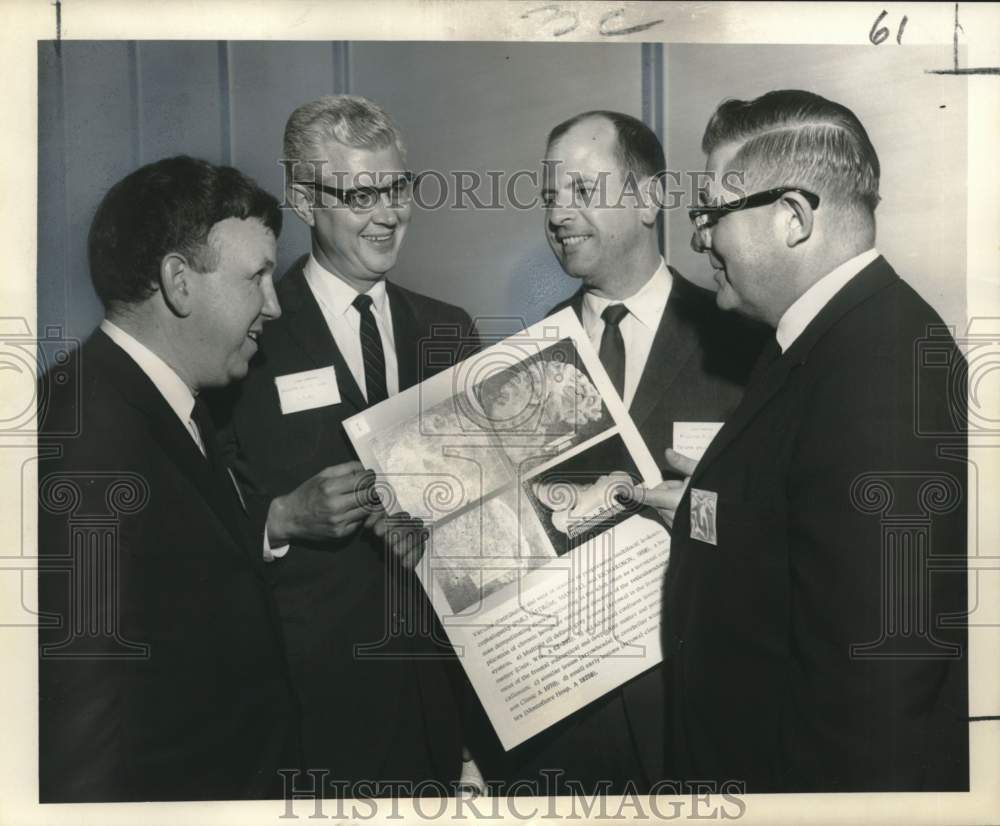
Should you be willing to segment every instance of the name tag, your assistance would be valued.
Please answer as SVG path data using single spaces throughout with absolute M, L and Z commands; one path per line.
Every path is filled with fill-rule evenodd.
M 678 452 L 694 460 L 699 461 L 716 435 L 723 426 L 723 422 L 673 422 L 673 449 Z
M 692 488 L 690 492 L 690 537 L 717 547 L 717 516 L 718 496 L 716 492 Z
M 341 399 L 334 366 L 294 373 L 276 377 L 275 382 L 279 396 L 281 411 L 285 415 L 340 403 Z

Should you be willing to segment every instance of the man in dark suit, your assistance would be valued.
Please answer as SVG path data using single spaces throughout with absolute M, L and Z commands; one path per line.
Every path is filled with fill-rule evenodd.
M 552 311 L 573 307 L 654 458 L 672 473 L 667 451 L 701 424 L 721 424 L 738 404 L 746 376 L 761 342 L 759 330 L 725 318 L 716 307 L 711 293 L 690 283 L 666 265 L 659 251 L 656 227 L 665 161 L 662 147 L 654 132 L 639 120 L 618 112 L 597 111 L 580 114 L 555 127 L 548 137 L 543 191 L 547 239 L 566 273 L 582 282 L 580 291 Z M 545 793 L 544 770 L 560 770 L 564 780 L 578 781 L 589 791 L 621 792 L 631 788 L 641 792 L 663 777 L 663 688 L 661 668 L 655 667 L 513 750 L 505 759 L 508 777 L 538 782 L 539 793 Z M 603 473 L 621 468 L 599 468 Z
M 457 704 L 449 670 L 455 668 L 421 587 L 409 570 L 419 557 L 420 548 L 384 543 L 386 517 L 364 506 L 372 474 L 362 468 L 341 424 L 345 419 L 443 369 L 442 346 L 451 364 L 471 352 L 472 323 L 465 311 L 387 282 L 410 220 L 412 194 L 400 133 L 382 108 L 363 98 L 337 95 L 302 104 L 289 118 L 284 141 L 288 199 L 297 216 L 311 228 L 312 249 L 282 279 L 277 289 L 285 314 L 262 338 L 260 351 L 232 409 L 228 434 L 239 471 L 257 493 L 278 498 L 315 474 L 320 488 L 341 492 L 329 516 L 340 521 L 335 531 L 324 521 L 271 533 L 275 559 L 267 566 L 284 629 L 294 684 L 302 706 L 305 767 L 326 774 L 327 794 L 350 795 L 350 785 L 362 781 L 405 784 L 377 788 L 378 795 L 419 793 L 421 780 L 448 784 L 458 779 L 462 763 Z M 422 348 L 435 346 L 439 359 L 431 366 L 421 363 Z M 273 508 L 269 525 L 282 522 L 286 508 Z M 310 787 L 320 773 L 297 784 Z
M 703 138 L 710 180 L 703 207 L 693 210 L 696 246 L 707 252 L 717 272 L 719 305 L 765 322 L 776 330 L 741 404 L 708 449 L 686 484 L 669 482 L 646 495 L 673 519 L 673 544 L 665 585 L 663 635 L 667 688 L 668 772 L 678 779 L 744 782 L 748 792 L 968 790 L 965 440 L 921 437 L 921 432 L 962 433 L 965 400 L 949 392 L 947 374 L 919 355 L 925 345 L 936 349 L 936 362 L 962 367 L 962 358 L 936 312 L 902 281 L 874 247 L 880 164 L 864 128 L 850 109 L 805 91 L 778 91 L 750 101 L 727 100 L 716 109 Z M 745 193 L 736 200 L 718 185 L 724 173 L 740 173 Z
M 277 201 L 236 170 L 178 156 L 142 167 L 111 188 L 98 208 L 89 237 L 90 271 L 107 313 L 98 330 L 55 376 L 44 377 L 39 436 L 40 662 L 40 796 L 41 802 L 233 799 L 281 796 L 280 770 L 298 767 L 297 718 L 275 612 L 263 573 L 263 525 L 252 526 L 219 451 L 199 392 L 243 377 L 264 324 L 280 314 L 271 279 L 282 218 Z

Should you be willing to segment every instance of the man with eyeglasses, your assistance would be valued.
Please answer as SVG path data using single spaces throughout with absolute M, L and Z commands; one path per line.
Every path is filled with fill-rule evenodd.
M 422 540 L 385 545 L 386 517 L 373 509 L 372 473 L 360 465 L 342 426 L 343 420 L 413 385 L 447 364 L 421 365 L 421 344 L 434 338 L 436 355 L 451 347 L 454 362 L 466 356 L 476 333 L 465 311 L 388 282 L 411 218 L 412 185 L 401 135 L 386 112 L 366 98 L 342 95 L 321 98 L 299 106 L 287 121 L 284 138 L 287 199 L 293 211 L 310 229 L 312 251 L 294 264 L 277 286 L 284 321 L 260 339 L 260 352 L 231 412 L 228 430 L 234 464 L 251 488 L 282 503 L 285 492 L 310 486 L 311 494 L 272 508 L 268 523 L 274 558 L 267 567 L 285 634 L 292 676 L 302 708 L 304 767 L 317 773 L 295 780 L 297 791 L 325 781 L 327 796 L 412 796 L 424 780 L 448 784 L 459 777 L 462 760 L 457 704 L 446 659 L 451 653 L 435 624 L 432 610 L 411 570 L 421 555 Z M 362 780 L 384 785 L 359 789 Z
M 685 482 L 667 483 L 644 493 L 674 524 L 665 589 L 662 638 L 665 660 L 668 775 L 683 780 L 743 782 L 748 793 L 964 790 L 969 788 L 966 639 L 966 473 L 964 436 L 946 441 L 917 434 L 918 409 L 922 432 L 954 433 L 953 415 L 965 422 L 963 390 L 949 394 L 947 373 L 917 359 L 921 343 L 933 334 L 945 363 L 964 365 L 938 314 L 901 280 L 875 248 L 875 208 L 879 201 L 879 160 L 865 129 L 851 110 L 807 91 L 775 91 L 751 101 L 729 100 L 718 106 L 703 136 L 710 182 L 701 207 L 691 210 L 695 247 L 708 255 L 716 271 L 719 305 L 767 323 L 775 331 L 741 403 Z M 735 197 L 720 184 L 740 175 L 745 193 Z

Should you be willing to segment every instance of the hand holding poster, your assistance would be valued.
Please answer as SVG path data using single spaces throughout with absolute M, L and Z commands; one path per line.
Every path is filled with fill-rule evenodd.
M 659 470 L 614 389 L 573 311 L 564 310 L 343 423 L 363 463 L 378 473 L 378 485 L 389 513 L 404 511 L 429 523 L 431 540 L 416 571 L 504 747 L 510 749 L 659 662 L 660 582 L 669 551 L 669 537 L 661 523 L 636 511 L 625 494 L 636 483 L 657 484 Z

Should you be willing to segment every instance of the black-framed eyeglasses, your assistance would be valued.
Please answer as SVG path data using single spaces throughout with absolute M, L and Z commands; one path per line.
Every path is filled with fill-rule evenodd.
M 797 187 L 778 187 L 752 194 L 736 200 L 713 206 L 703 206 L 689 209 L 689 218 L 697 231 L 709 229 L 715 225 L 727 213 L 768 205 L 778 200 L 785 194 L 791 192 L 797 193 L 806 199 L 812 209 L 817 209 L 820 203 L 820 197 L 814 193 Z
M 354 213 L 368 212 L 376 208 L 384 196 L 388 196 L 388 206 L 392 208 L 400 208 L 408 205 L 413 200 L 413 186 L 414 176 L 412 172 L 406 171 L 395 177 L 389 184 L 379 187 L 364 186 L 347 189 L 343 189 L 313 181 L 302 182 L 326 194 L 334 196 L 341 204 L 345 205 Z

